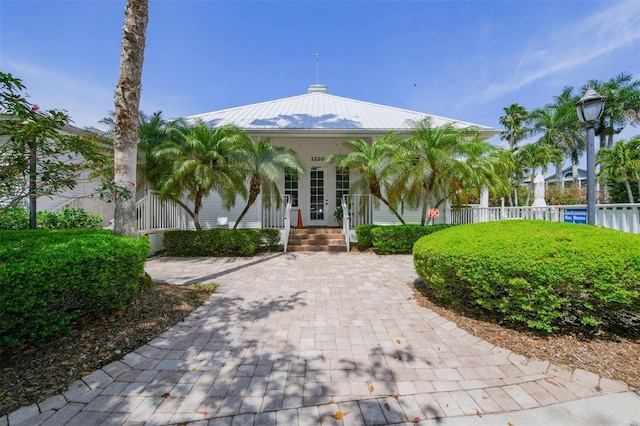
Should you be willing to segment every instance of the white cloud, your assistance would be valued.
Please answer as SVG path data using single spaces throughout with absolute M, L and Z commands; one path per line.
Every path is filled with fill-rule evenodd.
M 594 60 L 598 60 L 640 40 L 640 6 L 636 1 L 615 3 L 612 7 L 603 10 L 580 22 L 563 26 L 546 37 L 535 39 L 527 50 L 523 51 L 508 78 L 488 84 L 485 90 L 465 100 L 465 104 L 475 102 L 480 99 L 494 99 L 520 89 L 536 81 L 562 73 L 580 66 L 585 66 Z M 551 50 L 541 46 L 552 46 Z

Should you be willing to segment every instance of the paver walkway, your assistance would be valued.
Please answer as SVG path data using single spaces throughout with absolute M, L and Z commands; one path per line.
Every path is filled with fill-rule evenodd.
M 154 279 L 172 283 L 216 282 L 222 284 L 212 298 L 182 322 L 138 350 L 74 383 L 68 392 L 0 418 L 0 425 L 25 423 L 30 425 L 167 424 L 187 423 L 201 425 L 316 425 L 320 423 L 353 425 L 402 424 L 417 419 L 441 419 L 454 416 L 509 412 L 630 390 L 625 383 L 602 378 L 582 370 L 569 370 L 541 361 L 532 361 L 473 336 L 415 302 L 408 284 L 417 278 L 411 256 L 379 256 L 369 253 L 280 253 L 248 258 L 211 258 L 193 259 L 157 258 L 147 262 L 146 269 Z M 345 412 L 341 422 L 330 416 Z

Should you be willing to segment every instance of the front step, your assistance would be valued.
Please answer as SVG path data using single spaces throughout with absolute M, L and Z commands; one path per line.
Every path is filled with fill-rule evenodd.
M 289 239 L 287 251 L 293 251 L 297 252 L 304 251 L 311 251 L 315 252 L 319 251 L 332 252 L 346 252 L 346 246 L 341 228 L 292 228 Z

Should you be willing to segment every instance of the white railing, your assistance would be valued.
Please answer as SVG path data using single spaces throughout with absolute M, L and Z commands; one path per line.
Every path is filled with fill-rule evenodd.
M 477 206 L 449 209 L 440 209 L 440 223 L 453 224 L 463 224 L 502 220 L 510 220 L 525 219 L 564 222 L 586 223 L 586 205 L 556 205 L 541 207 L 524 206 L 516 207 L 497 207 L 481 208 Z M 640 203 L 634 204 L 596 204 L 595 225 L 629 233 L 640 234 Z M 386 207 L 381 204 L 379 209 L 374 209 L 373 200 L 370 195 L 350 195 L 348 200 L 350 208 L 348 225 L 350 229 L 362 224 L 377 224 L 386 223 L 381 218 L 389 215 Z
M 349 215 L 350 219 L 349 227 L 354 229 L 357 225 L 366 224 L 370 224 L 374 223 L 374 217 L 373 200 L 371 196 L 367 195 L 356 194 L 356 195 L 349 195 L 351 210 Z
M 454 224 L 463 224 L 502 220 L 528 219 L 567 222 L 586 223 L 586 205 L 565 205 L 561 206 L 533 207 L 497 207 L 481 208 L 476 206 L 456 209 L 444 209 L 444 215 L 445 223 Z M 630 233 L 640 234 L 640 204 L 596 204 L 595 225 Z
M 177 204 L 167 200 L 162 200 L 157 191 L 147 191 L 147 193 L 143 198 L 136 202 L 136 214 L 138 226 L 138 231 L 142 234 L 147 234 L 155 232 L 177 229 L 183 229 L 184 222 L 182 208 Z
M 290 196 L 285 194 L 279 207 L 277 207 L 277 203 L 275 197 L 272 197 L 270 207 L 262 209 L 262 228 L 272 228 L 283 229 L 285 225 L 284 221 L 285 215 L 285 211 L 286 207 L 290 202 Z
M 286 205 L 284 217 L 284 233 L 283 238 L 284 252 L 287 252 L 288 242 L 290 234 L 291 224 L 291 220 L 290 216 L 291 210 L 291 201 L 289 197 L 285 196 L 286 201 Z
M 349 207 L 346 194 L 341 201 L 341 205 L 343 214 L 342 221 L 342 230 L 345 240 L 347 252 L 350 252 L 350 216 Z

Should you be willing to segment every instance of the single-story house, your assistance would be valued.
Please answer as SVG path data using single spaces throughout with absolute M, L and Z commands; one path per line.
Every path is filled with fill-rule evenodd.
M 473 127 L 478 129 L 484 140 L 496 135 L 500 132 L 489 127 L 414 111 L 331 95 L 326 86 L 317 84 L 308 86 L 308 93 L 301 95 L 243 106 L 189 116 L 186 121 L 194 122 L 200 120 L 213 127 L 231 124 L 238 126 L 247 132 L 255 139 L 269 139 L 273 145 L 289 147 L 295 151 L 307 170 L 303 176 L 284 173 L 280 188 L 281 194 L 289 196 L 292 204 L 291 218 L 294 226 L 299 216 L 305 226 L 340 226 L 334 215 L 344 195 L 348 193 L 349 187 L 358 177 L 353 173 L 337 170 L 335 166 L 324 161 L 332 154 L 350 152 L 343 145 L 344 140 L 361 139 L 372 141 L 382 137 L 392 130 L 401 136 L 410 134 L 417 122 L 429 117 L 434 126 L 450 124 L 456 127 Z M 215 195 L 206 200 L 199 216 L 203 227 L 212 227 L 227 223 L 231 226 L 246 204 L 239 198 L 232 211 L 227 211 Z M 279 212 L 263 212 L 260 201 L 256 203 L 238 226 L 245 227 L 272 227 L 270 216 L 279 216 Z M 396 223 L 397 219 L 390 213 L 378 211 L 377 220 L 381 223 Z M 402 212 L 407 222 L 419 222 L 419 212 Z

